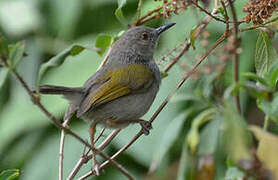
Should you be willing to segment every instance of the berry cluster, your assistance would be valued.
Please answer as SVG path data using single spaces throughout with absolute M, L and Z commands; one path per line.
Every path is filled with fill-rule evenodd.
M 244 9 L 242 10 L 248 14 L 245 17 L 245 22 L 250 23 L 248 22 L 252 21 L 254 25 L 263 24 L 265 21 L 266 20 L 271 17 L 273 12 L 276 10 L 277 6 L 278 0 L 248 0 L 250 1 L 246 3 Z
M 160 19 L 162 15 L 163 16 L 166 18 L 170 18 L 171 17 L 171 13 L 179 14 L 179 10 L 185 10 L 188 6 L 189 4 L 187 0 L 174 0 L 170 1 L 166 0 L 163 0 L 162 11 L 157 14 L 156 18 Z

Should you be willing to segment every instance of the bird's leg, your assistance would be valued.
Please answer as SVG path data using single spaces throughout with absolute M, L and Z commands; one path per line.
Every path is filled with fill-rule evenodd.
M 96 123 L 92 123 L 90 127 L 89 132 L 91 140 L 91 144 L 92 148 L 93 152 L 92 150 L 93 156 L 93 166 L 97 176 L 99 175 L 99 165 L 96 158 L 96 152 L 94 150 L 95 139 L 94 141 L 95 138 L 94 138 L 96 131 Z

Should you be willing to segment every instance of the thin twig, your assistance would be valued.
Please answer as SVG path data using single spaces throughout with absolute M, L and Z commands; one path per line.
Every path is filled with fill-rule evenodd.
M 103 66 L 104 66 L 107 61 L 109 56 L 112 49 L 113 44 L 112 43 L 109 47 L 107 52 L 104 58 L 101 63 L 97 69 L 97 71 Z
M 97 149 L 102 150 L 114 139 L 121 130 L 122 129 L 115 129 L 117 130 L 113 130 L 109 135 L 110 136 L 106 136 L 108 137 L 103 141 L 102 142 L 97 148 Z
M 264 122 L 263 130 L 266 131 L 268 130 L 270 119 L 269 115 L 265 115 Z
M 92 157 L 93 156 L 88 156 L 87 154 L 89 151 L 85 154 L 83 155 L 82 156 L 77 163 L 69 175 L 67 179 L 68 180 L 73 180 L 73 179 L 79 171 L 83 165 L 87 163 Z
M 68 180 L 73 180 L 73 179 L 79 171 L 85 162 L 86 160 L 86 158 L 82 158 L 84 157 L 80 158 L 79 160 L 69 175 L 67 179 Z
M 23 79 L 12 66 L 11 68 L 5 59 L 4 61 L 3 57 L 2 60 L 5 66 L 10 69 L 11 72 L 23 87 L 31 98 L 32 102 L 39 107 L 42 112 L 50 119 L 57 128 L 62 129 L 66 132 L 65 133 L 69 134 L 75 138 L 89 148 L 92 149 L 92 146 L 86 141 L 79 136 L 68 128 L 59 123 L 56 119 L 41 103 L 39 98 L 35 96 L 27 84 Z M 124 168 L 118 163 L 105 154 L 99 150 L 95 148 L 93 150 L 98 154 L 105 159 L 109 161 L 119 170 L 130 179 L 134 179 L 133 178 L 125 168 Z
M 90 160 L 93 156 L 92 155 L 88 156 L 88 155 L 89 150 L 86 154 L 82 155 L 82 156 L 76 164 L 72 171 L 71 172 L 68 178 L 67 179 L 67 180 L 71 180 L 75 177 L 77 173 L 83 165 L 87 163 L 89 159 Z M 97 148 L 97 149 L 102 150 L 112 141 L 121 130 L 122 129 L 117 129 L 113 131 L 112 131 L 107 137 Z
M 60 141 L 59 156 L 59 180 L 63 180 L 63 166 L 64 152 L 64 148 L 65 136 L 65 132 L 62 128 L 61 133 Z M 67 126 L 70 119 L 66 119 L 68 120 L 64 121 L 63 126 L 65 127 Z
M 226 21 L 215 16 L 211 13 L 209 12 L 205 9 L 198 5 L 198 1 L 193 0 L 193 2 L 192 0 L 193 4 L 203 12 L 209 16 L 217 21 L 219 21 L 225 23 L 226 23 Z
M 224 10 L 224 17 L 226 21 L 226 28 L 225 32 L 229 32 L 229 23 L 228 22 L 229 18 L 227 10 L 226 5 L 223 0 L 220 1 L 222 6 Z
M 243 28 L 239 29 L 239 32 L 244 32 L 245 31 L 252 30 L 262 27 L 266 27 L 263 25 L 255 25 L 245 28 Z
M 62 129 L 61 132 L 60 142 L 59 155 L 59 180 L 63 180 L 63 167 L 64 151 L 65 135 L 66 134 L 64 129 Z M 74 105 L 70 104 L 64 116 L 64 123 L 61 125 L 64 127 L 68 127 L 69 122 L 74 114 L 75 113 L 74 109 Z
M 191 45 L 191 43 L 189 39 L 186 44 L 179 54 L 171 60 L 171 63 L 164 68 L 164 72 L 168 72 L 173 66 L 174 65 L 177 63 L 184 54 L 187 50 L 188 51 Z M 199 36 L 203 31 L 212 19 L 210 16 L 207 16 L 207 17 L 203 19 L 199 25 L 197 26 L 197 30 L 195 34 L 195 36 L 194 38 L 200 37 Z M 213 12 L 215 12 L 214 10 Z
M 159 6 L 158 7 L 154 9 L 151 11 L 150 11 L 145 15 L 138 19 L 136 21 L 134 24 L 136 26 L 144 24 L 146 22 L 151 20 L 152 19 L 156 18 L 157 15 L 155 14 L 154 16 L 153 14 L 160 11 L 163 7 L 163 6 Z M 166 6 L 167 6 L 173 2 L 170 1 L 167 3 L 163 5 Z
M 139 0 L 138 5 L 137 12 L 137 16 L 136 21 L 140 19 L 142 6 L 143 4 L 143 0 Z
M 98 141 L 102 136 L 106 128 L 104 127 L 103 127 L 100 133 L 96 139 L 94 143 L 97 143 Z
M 168 72 L 172 67 L 174 65 L 178 62 L 185 52 L 188 51 L 191 45 L 191 43 L 189 39 L 186 44 L 179 54 L 171 60 L 171 63 L 167 65 L 164 69 L 164 72 Z M 211 22 L 212 18 L 210 15 L 206 15 L 208 16 L 206 17 L 201 21 L 196 28 L 197 28 L 195 35 L 195 39 L 200 36 L 200 35 L 210 22 Z M 212 12 L 211 15 L 217 14 L 218 12 L 217 8 L 217 4 L 215 4 L 215 7 Z M 227 22 L 226 20 L 225 22 Z M 225 9 L 225 6 L 224 7 Z
M 196 69 L 210 53 L 220 44 L 228 37 L 229 33 L 230 32 L 225 32 L 213 45 L 211 48 L 206 51 L 206 52 L 194 66 L 184 75 L 182 79 L 177 86 L 167 97 L 157 110 L 152 117 L 151 116 L 150 122 L 153 122 L 161 111 L 167 105 L 169 101 L 176 92 L 183 84 L 196 70 Z
M 234 34 L 233 39 L 234 37 L 233 44 L 234 64 L 234 80 L 235 84 L 237 84 L 239 80 L 239 55 L 238 50 L 240 43 L 240 39 L 238 37 L 238 28 L 237 17 L 233 3 L 231 0 L 228 0 L 231 9 L 232 17 L 234 22 L 233 31 Z M 238 112 L 241 113 L 241 109 L 239 93 L 238 92 L 235 96 L 235 101 Z
M 164 68 L 164 72 L 168 72 L 172 66 L 176 64 L 180 59 L 186 51 L 188 51 L 191 45 L 191 43 L 189 39 L 186 44 L 179 54 L 171 60 L 171 63 Z M 200 35 L 210 22 L 211 22 L 212 18 L 209 14 L 208 16 L 203 19 L 196 28 L 197 28 L 195 35 L 194 39 L 195 38 L 199 37 Z M 227 17 L 226 4 L 223 3 L 222 5 L 224 9 L 225 13 L 226 32 L 229 27 Z M 216 3 L 214 8 L 212 12 L 211 11 L 211 15 L 217 14 L 218 12 L 217 7 L 217 3 Z

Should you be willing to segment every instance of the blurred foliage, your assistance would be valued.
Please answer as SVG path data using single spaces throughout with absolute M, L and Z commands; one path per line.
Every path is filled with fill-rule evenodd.
M 158 117 L 149 136 L 141 138 L 119 157 L 118 161 L 139 179 L 155 180 L 160 179 L 196 180 L 225 179 L 230 180 L 243 178 L 256 179 L 278 179 L 277 149 L 278 139 L 278 97 L 277 86 L 278 74 L 276 24 L 277 14 L 273 13 L 273 19 L 265 28 L 240 32 L 240 81 L 236 85 L 233 80 L 233 67 L 232 56 L 227 50 L 230 43 L 229 39 L 214 51 L 182 87 Z M 21 74 L 30 87 L 35 88 L 37 84 L 51 84 L 76 87 L 82 85 L 97 69 L 109 47 L 127 28 L 128 24 L 133 24 L 137 16 L 138 0 L 107 0 L 103 1 L 89 0 L 78 1 L 74 0 L 0 0 L 0 54 L 7 56 L 7 62 Z M 0 180 L 18 176 L 20 170 L 21 180 L 42 180 L 57 179 L 58 169 L 59 132 L 36 106 L 31 103 L 30 99 L 21 87 L 10 74 L 8 69 L 0 65 Z M 199 38 L 195 38 L 196 26 L 205 14 L 194 8 L 189 7 L 184 10 L 167 18 L 162 17 L 148 22 L 148 26 L 156 27 L 169 22 L 176 22 L 176 26 L 161 36 L 155 56 L 164 78 L 158 95 L 151 109 L 143 118 L 148 120 L 164 99 L 175 87 L 185 72 L 189 70 L 203 53 L 221 36 L 225 29 L 224 24 L 212 21 Z M 69 174 L 85 148 L 72 137 L 66 136 L 64 174 Z M 58 96 L 42 96 L 41 101 L 49 111 L 61 120 L 67 106 L 67 101 Z M 105 152 L 110 155 L 129 141 L 140 127 L 135 124 L 124 129 L 113 141 Z M 168 73 L 162 71 L 180 51 L 186 39 L 190 39 L 192 47 Z M 89 139 L 87 131 L 89 125 L 75 118 L 69 126 L 84 139 Z M 91 179 L 125 179 L 123 175 L 112 166 L 108 166 L 100 177 L 91 177 Z M 141 16 L 163 4 L 162 1 L 143 0 Z M 240 94 L 243 114 L 238 114 L 232 97 L 236 92 Z M 242 11 L 245 1 L 236 0 L 235 7 L 239 19 L 246 17 Z M 92 163 L 88 163 L 77 175 L 77 178 L 90 170 Z M 208 10 L 213 8 L 213 2 L 204 1 Z M 243 23 L 239 28 L 247 28 L 252 25 Z M 224 10 L 219 8 L 220 13 L 219 17 L 224 15 Z M 112 131 L 107 130 L 101 140 Z
M 18 178 L 20 174 L 19 170 L 17 169 L 12 169 L 8 170 L 5 170 L 0 173 L 0 180 L 14 180 L 18 179 Z

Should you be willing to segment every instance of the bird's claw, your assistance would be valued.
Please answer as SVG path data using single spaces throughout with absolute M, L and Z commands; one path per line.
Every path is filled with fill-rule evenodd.
M 142 131 L 144 135 L 148 135 L 150 131 L 152 128 L 152 124 L 148 121 L 141 121 L 140 124 L 142 128 L 141 131 Z

